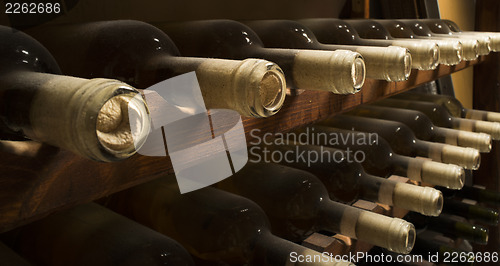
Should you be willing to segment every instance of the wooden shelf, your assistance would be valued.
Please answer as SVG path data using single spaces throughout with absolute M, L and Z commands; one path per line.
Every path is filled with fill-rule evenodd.
M 0 142 L 0 233 L 41 218 L 53 212 L 82 203 L 92 201 L 124 189 L 152 180 L 168 173 L 172 173 L 172 167 L 168 157 L 148 157 L 136 155 L 124 161 L 112 163 L 102 163 L 90 161 L 68 152 L 34 142 Z M 475 64 L 481 60 L 465 62 L 453 67 L 440 66 L 435 71 L 413 71 L 408 81 L 394 83 L 372 80 L 367 80 L 361 92 L 354 95 L 336 95 L 326 92 L 316 92 L 308 91 L 296 96 L 288 97 L 282 110 L 275 116 L 265 119 L 245 119 L 244 124 L 248 141 L 251 129 L 261 129 L 256 135 L 267 133 L 286 132 L 303 125 L 310 124 L 336 113 L 344 111 L 363 103 L 366 103 L 404 91 Z

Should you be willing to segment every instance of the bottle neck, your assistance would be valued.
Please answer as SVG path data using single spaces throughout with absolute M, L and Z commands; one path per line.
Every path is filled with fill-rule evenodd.
M 417 186 L 401 182 L 397 182 L 382 178 L 365 174 L 360 181 L 362 194 L 361 195 L 366 199 L 391 206 L 395 206 L 404 209 L 420 213 L 431 216 L 438 216 L 441 212 L 443 204 L 443 198 L 441 192 L 433 188 Z M 366 194 L 373 196 L 368 198 Z
M 465 172 L 463 168 L 452 164 L 445 164 L 424 159 L 396 155 L 393 160 L 396 167 L 395 174 L 405 176 L 412 180 L 418 181 L 455 189 L 459 189 L 463 187 L 465 180 Z
M 182 74 L 195 71 L 205 106 L 209 109 L 232 109 L 247 117 L 268 117 L 278 112 L 284 102 L 285 94 L 285 80 L 281 69 L 275 64 L 265 60 L 247 59 L 243 61 L 205 58 L 165 56 L 154 59 L 150 64 L 142 77 L 146 80 L 153 80 L 157 82 Z M 197 92 L 179 91 L 177 93 L 186 93 L 185 97 L 196 97 Z M 178 98 L 179 94 L 174 96 Z
M 440 162 L 454 164 L 469 169 L 475 170 L 479 167 L 480 163 L 480 155 L 478 150 L 471 148 L 458 147 L 458 146 L 432 142 L 416 140 L 416 150 L 418 156 L 427 157 L 437 162 Z
M 484 227 L 463 222 L 451 220 L 452 219 L 441 217 L 437 217 L 429 219 L 428 228 L 431 230 L 444 233 L 445 235 L 449 235 L 466 239 L 478 244 L 483 245 L 487 244 L 488 240 L 488 229 Z
M 483 133 L 489 134 L 493 140 L 500 140 L 500 123 L 484 121 L 475 120 L 467 119 L 462 118 L 450 117 L 450 119 L 452 126 L 450 127 L 457 129 L 467 131 Z
M 486 224 L 496 226 L 499 221 L 499 214 L 496 210 L 475 205 L 468 204 L 457 200 L 450 199 L 445 201 L 443 212 L 456 215 L 461 216 L 468 219 L 472 219 Z
M 101 161 L 112 161 L 130 157 L 144 142 L 149 130 L 149 117 L 146 105 L 136 90 L 119 81 L 104 79 L 94 79 L 90 80 L 50 74 L 29 72 L 18 72 L 1 78 L 2 87 L 15 89 L 5 92 L 11 100 L 19 100 L 4 116 L 8 126 L 11 130 L 21 133 L 31 139 L 38 140 L 59 147 L 64 148 L 90 159 Z
M 263 48 L 256 51 L 254 55 L 260 58 L 264 58 L 280 65 L 287 77 L 287 82 L 289 87 L 296 89 L 331 91 L 337 94 L 351 94 L 359 91 L 365 80 L 365 64 L 360 54 L 355 52 L 344 50 L 329 51 L 309 50 L 302 50 L 271 48 Z
M 489 152 L 492 147 L 491 135 L 483 133 L 478 133 L 466 131 L 447 128 L 434 126 L 433 132 L 435 133 L 431 141 L 433 141 L 464 147 L 468 147 L 476 149 L 482 152 Z
M 412 224 L 397 218 L 393 218 L 367 211 L 346 205 L 327 200 L 321 206 L 321 216 L 322 228 L 370 243 L 400 253 L 406 254 L 410 252 L 413 246 L 415 239 L 415 230 Z
M 462 117 L 475 120 L 479 120 L 493 122 L 500 122 L 500 113 L 496 112 L 483 111 L 481 110 L 469 109 L 463 108 L 461 113 L 464 114 L 456 117 Z

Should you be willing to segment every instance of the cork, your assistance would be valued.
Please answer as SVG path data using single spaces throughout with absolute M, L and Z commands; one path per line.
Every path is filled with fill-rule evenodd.
M 293 67 L 293 79 L 296 86 L 301 89 L 321 90 L 328 91 L 338 94 L 352 94 L 358 92 L 364 84 L 366 70 L 364 61 L 361 55 L 356 52 L 344 50 L 329 51 L 301 50 L 295 55 Z
M 394 46 L 384 47 L 376 47 L 360 46 L 355 50 L 363 56 L 366 67 L 366 77 L 374 79 L 390 81 L 402 81 L 407 80 L 411 72 L 412 62 L 412 58 L 408 49 L 401 47 Z
M 128 104 L 131 100 L 127 97 L 121 96 L 115 96 L 106 102 L 101 109 L 97 117 L 97 132 L 99 140 L 103 145 L 112 150 L 122 150 L 130 148 L 133 143 L 133 139 L 128 116 Z
M 412 250 L 414 243 L 416 234 L 414 226 L 406 221 L 398 218 L 394 218 L 367 211 L 352 207 L 350 207 L 345 209 L 341 224 L 341 234 L 359 239 L 364 241 L 387 249 L 398 253 L 407 254 Z
M 416 40 L 410 41 L 400 40 L 396 40 L 391 43 L 394 45 L 403 47 L 408 48 L 412 56 L 412 66 L 414 69 L 425 70 L 431 70 L 436 68 L 439 63 L 439 59 L 440 55 L 439 46 L 435 42 L 422 40 L 418 41 Z

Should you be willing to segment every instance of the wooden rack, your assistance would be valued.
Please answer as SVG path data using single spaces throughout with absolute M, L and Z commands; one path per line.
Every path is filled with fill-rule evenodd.
M 51 213 L 83 203 L 92 201 L 119 191 L 154 179 L 172 172 L 172 166 L 168 157 L 145 157 L 138 154 L 124 161 L 111 163 L 94 162 L 80 157 L 69 152 L 34 142 L 0 142 L 0 232 L 4 232 L 41 218 Z M 440 65 L 435 71 L 412 71 L 409 81 L 392 83 L 368 79 L 360 92 L 353 95 L 336 95 L 326 92 L 307 91 L 299 95 L 287 97 L 284 107 L 277 115 L 264 119 L 244 119 L 244 125 L 247 136 L 252 129 L 260 129 L 260 133 L 256 134 L 286 132 L 298 127 L 316 122 L 334 114 L 342 112 L 361 104 L 370 102 L 399 93 L 478 63 L 484 58 L 475 61 L 465 62 L 452 67 Z

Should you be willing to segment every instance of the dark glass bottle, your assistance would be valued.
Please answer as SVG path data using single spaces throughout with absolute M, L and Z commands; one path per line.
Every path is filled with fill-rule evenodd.
M 23 258 L 1 242 L 0 243 L 0 264 L 2 265 L 11 266 L 27 266 L 32 265 L 28 262 Z
M 327 190 L 318 178 L 310 173 L 297 169 L 276 164 L 266 163 L 249 163 L 241 170 L 229 178 L 217 183 L 217 187 L 233 192 L 253 200 L 263 208 L 270 219 L 274 232 L 278 235 L 293 241 L 300 241 L 304 239 L 315 231 L 324 230 L 354 238 L 400 253 L 408 254 L 413 246 L 415 232 L 413 226 L 398 218 L 393 218 L 357 208 L 330 200 Z
M 245 24 L 251 28 L 259 37 L 262 41 L 265 47 L 274 48 L 308 49 L 315 50 L 350 50 L 360 53 L 363 57 L 366 67 L 366 77 L 376 79 L 391 81 L 400 81 L 407 80 L 410 74 L 412 62 L 408 49 L 394 46 L 384 47 L 363 46 L 353 45 L 337 45 L 320 43 L 309 29 L 303 25 L 295 21 L 287 20 L 259 20 L 255 21 L 245 21 Z
M 311 30 L 319 41 L 323 43 L 330 44 L 368 45 L 369 46 L 392 46 L 392 45 L 404 47 L 409 49 L 412 56 L 412 67 L 418 69 L 426 70 L 433 69 L 437 66 L 439 58 L 439 50 L 437 44 L 432 42 L 426 41 L 417 42 L 413 41 L 395 40 L 386 32 L 373 36 L 363 35 L 363 31 L 358 33 L 356 28 L 348 22 L 337 19 L 329 18 L 323 18 L 319 19 L 311 19 L 299 20 L 299 22 L 303 24 Z M 359 30 L 363 30 L 361 26 Z
M 458 146 L 475 148 L 481 152 L 489 152 L 491 149 L 491 137 L 489 134 L 464 131 L 435 126 L 427 116 L 421 112 L 414 110 L 400 109 L 396 112 L 391 108 L 382 106 L 366 105 L 362 105 L 351 111 L 346 114 L 366 117 L 383 119 L 386 120 L 397 121 L 404 124 L 410 128 L 418 139 L 428 141 L 444 143 Z
M 269 222 L 262 209 L 256 204 L 248 199 L 210 187 L 184 194 L 180 194 L 174 176 L 168 176 L 132 188 L 118 193 L 110 197 L 104 205 L 157 231 L 171 237 L 183 245 L 194 256 L 200 261 L 204 261 L 209 264 L 250 265 L 303 265 L 291 262 L 291 255 L 321 255 L 321 254 L 271 234 Z M 318 262 L 313 265 L 331 265 L 332 263 Z M 352 265 L 343 262 L 333 265 Z
M 446 213 L 456 215 L 482 223 L 495 226 L 498 225 L 499 219 L 499 214 L 497 210 L 476 205 L 469 204 L 455 199 L 445 199 L 443 206 L 443 212 Z
M 446 23 L 439 19 L 424 19 L 419 21 L 426 24 L 432 32 L 436 33 L 438 37 L 439 36 L 451 38 L 457 38 L 462 40 L 469 39 L 478 40 L 478 55 L 485 55 L 489 54 L 490 50 L 490 45 L 491 39 L 489 36 L 485 36 L 475 35 L 477 36 L 469 35 L 460 35 L 458 36 L 453 34 L 453 31 L 450 30 Z
M 472 266 L 475 260 L 473 252 L 469 252 L 441 243 L 432 240 L 425 237 L 418 236 L 416 240 L 415 246 L 411 253 L 414 254 L 423 256 L 425 258 L 429 258 L 429 256 L 437 256 L 438 261 L 435 262 L 443 263 L 445 260 L 445 258 L 449 258 L 446 260 L 449 262 L 456 256 L 453 254 L 457 254 L 459 258 L 457 260 L 453 265 Z
M 42 45 L 27 35 L 8 27 L 0 26 L 0 54 L 3 66 L 0 71 L 0 140 L 22 140 L 27 138 L 43 142 L 66 149 L 87 158 L 100 161 L 114 161 L 130 157 L 136 152 L 132 136 L 136 137 L 137 143 L 142 143 L 149 131 L 149 115 L 145 102 L 138 95 L 138 91 L 126 84 L 115 80 L 96 78 L 90 80 L 62 75 L 56 61 Z M 131 129 L 128 117 L 128 109 L 136 111 L 136 124 L 141 126 Z
M 317 158 L 312 162 L 308 160 L 289 160 L 285 158 L 282 160 L 274 160 L 273 162 L 307 171 L 315 175 L 323 182 L 332 200 L 341 201 L 348 203 L 361 199 L 409 210 L 432 216 L 438 216 L 441 212 L 443 199 L 440 191 L 429 187 L 416 186 L 411 184 L 394 181 L 366 173 L 360 163 L 348 159 L 348 155 L 346 151 L 327 147 L 308 145 L 278 145 L 266 147 L 271 152 L 280 152 L 283 154 L 291 153 L 296 155 L 301 154 L 316 154 Z M 262 158 L 263 154 L 258 154 L 264 162 L 270 160 L 267 158 Z
M 400 109 L 408 109 L 417 110 L 427 115 L 435 125 L 445 127 L 467 131 L 476 132 L 480 132 L 490 134 L 493 140 L 497 140 L 500 139 L 500 123 L 452 117 L 446 109 L 439 105 L 429 102 L 413 101 L 398 99 L 384 99 L 371 104 Z
M 369 28 L 370 31 L 378 30 L 379 26 L 383 26 L 391 35 L 394 38 L 410 39 L 418 41 L 419 40 L 427 40 L 435 42 L 438 44 L 440 53 L 439 62 L 440 64 L 451 65 L 455 65 L 461 62 L 463 50 L 462 43 L 458 40 L 430 37 L 425 37 L 414 34 L 412 30 L 404 23 L 398 20 L 375 20 L 374 27 Z
M 470 169 L 477 169 L 480 164 L 480 155 L 478 150 L 471 148 L 466 148 L 450 145 L 420 140 L 416 138 L 412 130 L 405 125 L 399 122 L 379 119 L 345 115 L 336 115 L 319 123 L 320 124 L 333 127 L 366 132 L 373 132 L 378 134 L 388 142 L 396 153 L 412 157 L 420 156 L 430 158 L 435 161 L 454 164 Z
M 8 233 L 6 242 L 25 257 L 39 265 L 65 266 L 70 265 L 110 265 L 176 265 L 183 266 L 194 265 L 193 260 L 185 249 L 172 239 L 134 222 L 103 207 L 93 203 L 78 206 L 72 209 L 58 213 Z
M 441 34 L 437 34 L 431 31 L 431 30 L 426 24 L 419 20 L 412 20 L 400 19 L 401 22 L 406 23 L 415 34 L 416 35 L 424 37 L 442 38 L 446 38 L 448 37 Z M 462 57 L 463 55 L 463 59 L 468 61 L 477 59 L 478 55 L 478 48 L 479 44 L 477 40 L 473 39 L 459 39 L 462 44 L 463 52 Z
M 187 57 L 180 56 L 177 48 L 170 38 L 161 31 L 153 26 L 142 22 L 129 20 L 118 20 L 72 25 L 45 26 L 28 32 L 40 41 L 51 51 L 65 73 L 85 77 L 102 76 L 116 78 L 127 82 L 143 89 L 172 77 L 192 71 L 196 72 L 201 91 L 207 108 L 232 109 L 245 116 L 262 117 L 268 117 L 278 112 L 283 103 L 285 95 L 285 81 L 281 69 L 275 64 L 265 60 L 249 59 L 241 61 Z
M 482 245 L 486 245 L 488 241 L 489 230 L 483 226 L 475 225 L 466 222 L 458 221 L 444 215 L 437 217 L 432 217 L 424 216 L 417 213 L 411 212 L 404 218 L 407 220 L 415 224 L 416 228 L 426 228 L 429 230 L 441 233 L 447 236 L 455 238 L 462 238 L 473 242 Z
M 356 93 L 364 83 L 365 73 L 365 67 L 364 62 L 360 54 L 352 51 L 343 50 L 331 51 L 304 50 L 292 49 L 265 48 L 261 40 L 250 28 L 239 22 L 228 20 L 208 20 L 206 21 L 194 21 L 179 23 L 159 23 L 155 25 L 169 35 L 178 46 L 181 54 L 188 56 L 198 56 L 237 59 L 252 57 L 267 59 L 276 63 L 283 69 L 287 79 L 287 84 L 290 88 L 312 90 L 324 90 L 342 94 Z
M 495 206 L 500 206 L 500 193 L 496 191 L 485 189 L 480 188 L 472 186 L 464 186 L 462 190 L 458 191 L 456 195 L 459 197 L 475 200 L 479 202 L 489 204 Z
M 368 173 L 384 177 L 391 175 L 397 175 L 404 176 L 416 181 L 421 181 L 454 189 L 460 189 L 463 185 L 465 176 L 464 169 L 458 166 L 450 164 L 445 164 L 423 159 L 404 156 L 394 153 L 390 146 L 384 139 L 373 133 L 366 133 L 317 125 L 296 130 L 292 134 L 288 136 L 288 140 L 300 144 L 317 145 L 346 150 L 351 159 L 359 162 Z
M 451 115 L 455 117 L 494 122 L 500 122 L 500 113 L 496 112 L 478 110 L 465 108 L 462 103 L 452 96 L 435 94 L 430 94 L 407 92 L 409 93 L 404 93 L 393 96 L 394 98 L 410 100 L 419 101 L 432 102 L 440 105 L 445 108 Z

